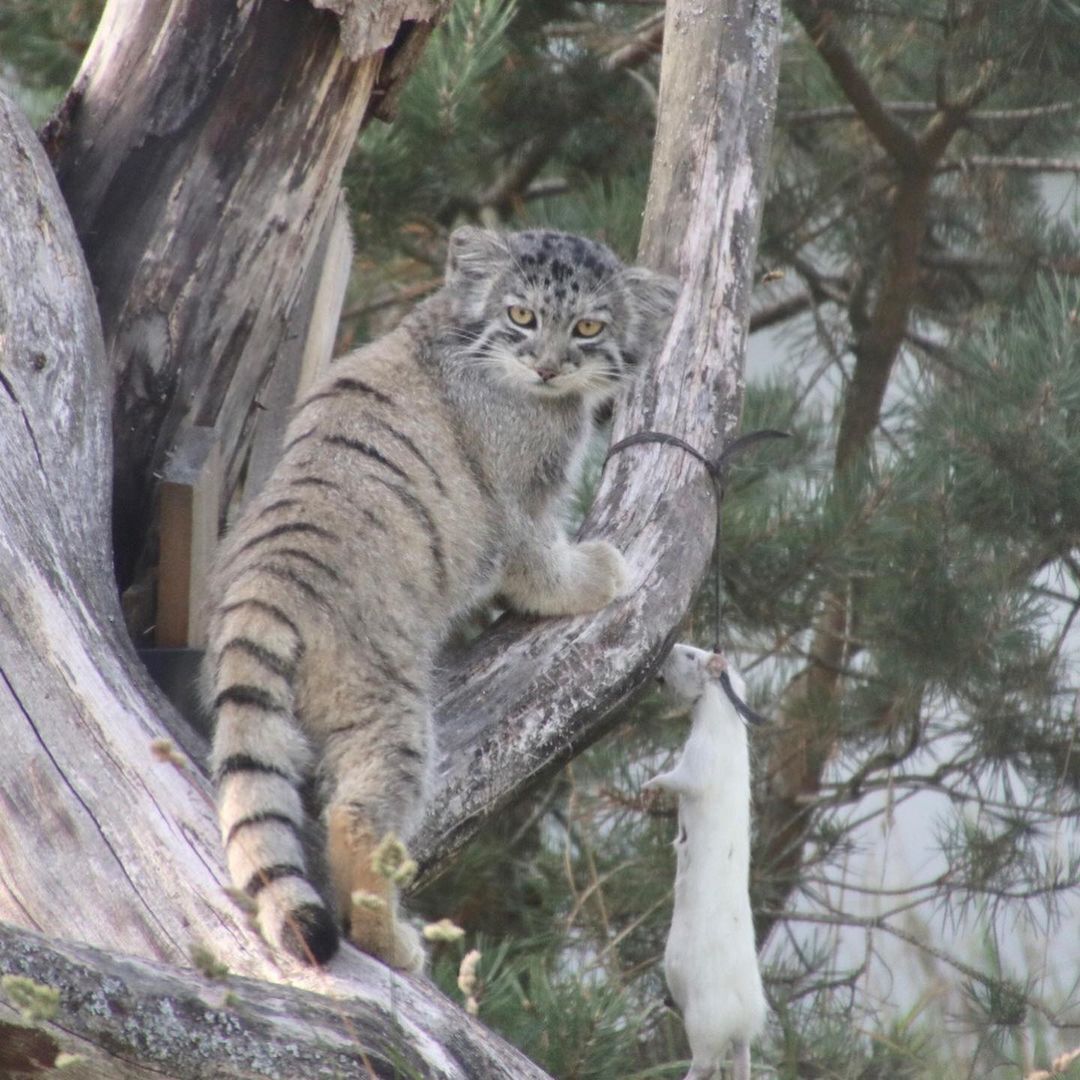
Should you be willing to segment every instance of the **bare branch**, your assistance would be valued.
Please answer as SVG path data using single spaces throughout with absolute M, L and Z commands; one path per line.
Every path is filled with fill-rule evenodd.
M 749 330 L 750 334 L 776 326 L 810 309 L 815 300 L 809 290 L 794 293 L 774 302 L 768 306 L 759 308 L 753 312 L 750 319 Z
M 994 977 L 967 964 L 944 950 L 933 945 L 915 933 L 897 927 L 881 916 L 869 916 L 861 917 L 847 914 L 839 915 L 826 913 L 778 911 L 765 913 L 774 917 L 796 922 L 845 927 L 856 927 L 883 932 L 900 940 L 950 967 L 971 982 L 982 985 L 994 982 Z M 1057 1025 L 1060 1021 L 1057 1012 L 1032 995 L 1024 995 L 1029 1007 L 1037 1011 L 1053 1024 Z
M 1080 174 L 1080 159 L 1011 156 L 969 155 L 962 158 L 940 162 L 937 167 L 937 172 L 969 171 L 980 169 L 990 169 L 1045 173 L 1065 173 Z
M 611 52 L 602 62 L 606 70 L 613 71 L 635 67 L 653 57 L 659 55 L 663 41 L 664 27 L 663 13 L 659 13 L 644 24 L 634 39 Z
M 834 27 L 835 15 L 823 0 L 793 0 L 790 7 L 832 73 L 841 89 L 872 135 L 901 168 L 915 167 L 918 163 L 919 155 L 915 136 L 891 114 L 878 98 L 856 63 L 841 41 Z
M 1069 113 L 1080 109 L 1080 102 L 1060 102 L 1026 108 L 970 111 L 965 118 L 967 123 L 998 123 L 1021 122 Z M 820 122 L 859 119 L 860 115 L 853 105 L 839 105 L 797 110 L 778 116 L 778 122 L 786 126 Z M 882 101 L 882 108 L 895 115 L 916 117 L 933 116 L 941 107 L 933 102 Z

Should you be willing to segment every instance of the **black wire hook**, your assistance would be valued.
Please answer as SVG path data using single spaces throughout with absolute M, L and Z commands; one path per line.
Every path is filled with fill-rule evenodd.
M 720 555 L 721 527 L 721 506 L 727 465 L 734 456 L 753 444 L 764 440 L 790 437 L 790 433 L 773 429 L 761 429 L 737 437 L 724 447 L 716 459 L 709 458 L 683 439 L 665 432 L 646 430 L 634 433 L 618 441 L 609 448 L 604 464 L 615 454 L 631 446 L 647 443 L 656 443 L 679 448 L 703 465 L 711 481 L 715 499 L 715 530 L 712 556 L 715 580 L 714 619 L 715 640 L 714 651 L 719 653 L 721 649 L 722 621 Z M 732 704 L 745 721 L 757 725 L 765 723 L 766 718 L 752 709 L 736 694 L 726 670 L 720 677 L 720 683 Z

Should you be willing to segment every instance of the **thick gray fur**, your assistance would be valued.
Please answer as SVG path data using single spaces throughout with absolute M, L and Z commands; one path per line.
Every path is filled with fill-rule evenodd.
M 270 942 L 310 961 L 332 956 L 341 920 L 350 921 L 356 943 L 396 965 L 415 968 L 423 958 L 413 931 L 397 922 L 394 890 L 387 895 L 389 929 L 363 929 L 349 899 L 353 889 L 369 889 L 370 843 L 390 832 L 407 839 L 421 819 L 433 751 L 429 700 L 433 663 L 456 618 L 495 593 L 516 610 L 560 616 L 599 609 L 616 597 L 627 581 L 622 555 L 605 541 L 570 542 L 559 523 L 565 497 L 577 474 L 595 408 L 618 393 L 663 341 L 676 293 L 676 284 L 645 269 L 624 267 L 603 244 L 548 230 L 501 235 L 466 227 L 452 235 L 445 286 L 385 337 L 338 360 L 297 409 L 281 461 L 222 547 L 211 591 L 215 600 L 205 672 L 216 720 L 213 763 L 218 779 L 221 824 L 233 881 L 256 899 L 260 929 Z M 314 776 L 328 829 L 334 915 L 309 881 L 300 839 L 305 814 L 299 790 Z M 574 331 L 582 318 L 605 324 L 593 339 Z M 509 308 L 534 312 L 535 326 L 515 326 Z

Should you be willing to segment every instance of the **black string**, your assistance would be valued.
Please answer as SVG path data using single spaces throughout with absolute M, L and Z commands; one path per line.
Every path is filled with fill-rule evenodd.
M 679 448 L 703 465 L 710 479 L 714 494 L 715 516 L 714 544 L 712 554 L 714 577 L 714 608 L 715 652 L 721 652 L 722 618 L 720 555 L 721 543 L 721 508 L 726 467 L 733 456 L 754 444 L 763 440 L 789 437 L 789 433 L 773 429 L 762 429 L 739 436 L 726 445 L 716 459 L 710 459 L 684 440 L 668 433 L 649 430 L 637 432 L 618 441 L 609 448 L 604 464 L 615 454 L 631 446 L 647 443 L 656 443 Z M 725 670 L 720 677 L 720 682 L 730 701 L 744 720 L 754 724 L 765 724 L 765 718 L 750 708 L 736 693 Z

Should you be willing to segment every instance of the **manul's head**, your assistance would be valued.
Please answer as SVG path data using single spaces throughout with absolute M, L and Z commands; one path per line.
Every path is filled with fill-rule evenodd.
M 549 230 L 501 234 L 464 226 L 451 235 L 447 267 L 447 286 L 467 354 L 526 392 L 553 398 L 575 396 L 597 403 L 612 397 L 662 344 L 678 292 L 677 282 L 644 268 L 624 266 L 607 246 L 583 237 Z

